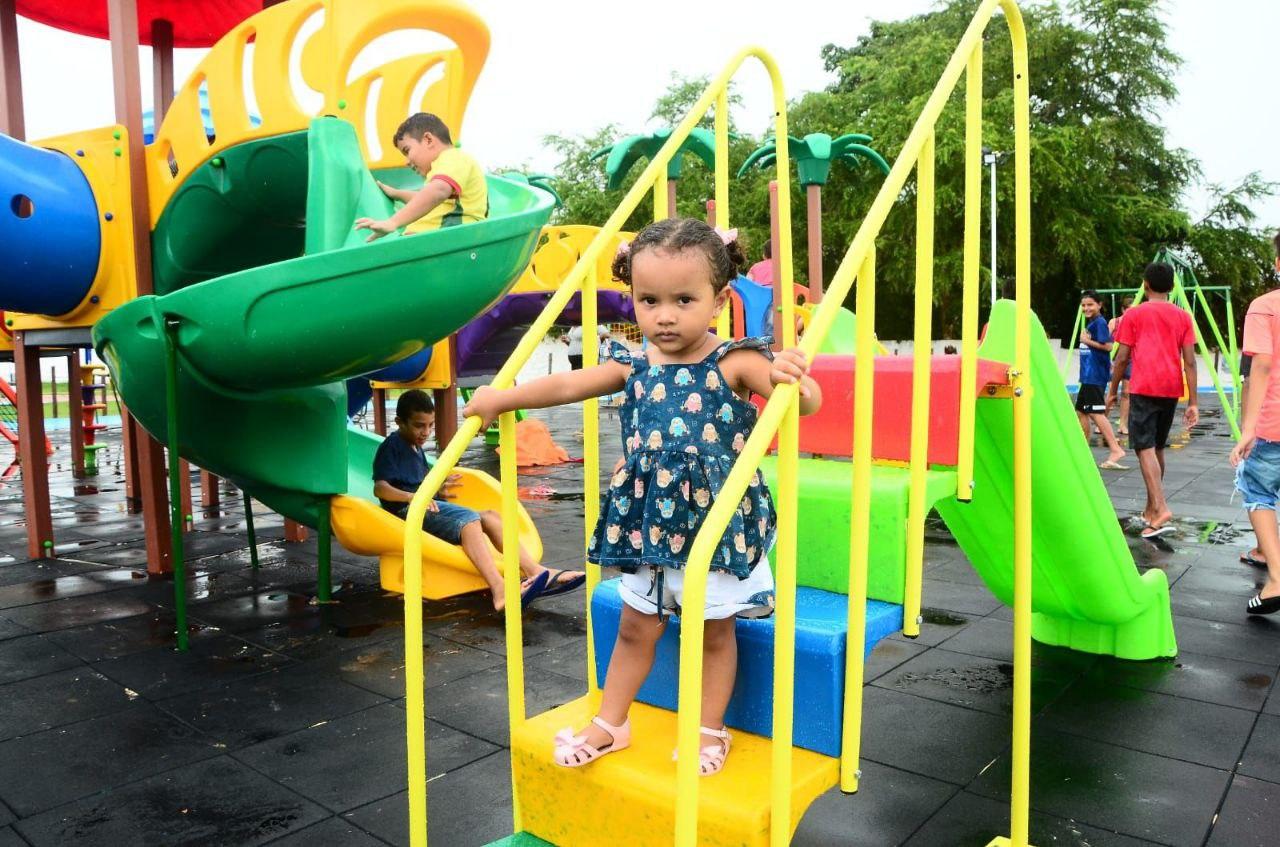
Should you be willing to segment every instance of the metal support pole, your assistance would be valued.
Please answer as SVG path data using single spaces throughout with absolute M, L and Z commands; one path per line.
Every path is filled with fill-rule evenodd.
M 180 472 L 184 463 L 180 460 L 178 399 L 177 394 L 177 353 L 176 336 L 178 329 L 178 321 L 169 317 L 165 322 L 166 378 L 166 429 L 168 437 L 168 463 L 171 513 L 170 520 L 177 643 L 177 650 L 184 653 L 188 648 L 188 636 L 186 620 L 186 578 L 183 548 L 183 527 Z

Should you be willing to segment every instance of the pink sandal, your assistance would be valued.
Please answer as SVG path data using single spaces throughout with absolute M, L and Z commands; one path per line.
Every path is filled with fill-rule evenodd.
M 585 735 L 574 736 L 572 728 L 565 728 L 555 736 L 554 760 L 556 764 L 565 767 L 580 767 L 606 754 L 622 750 L 630 746 L 630 732 L 629 719 L 619 726 L 613 726 L 596 716 L 591 721 L 612 737 L 612 743 L 602 748 L 595 747 L 587 743 Z
M 717 730 L 702 726 L 699 731 L 703 734 L 712 736 L 722 739 L 721 743 L 705 746 L 699 751 L 700 765 L 700 775 L 705 777 L 717 774 L 723 769 L 731 744 L 732 736 L 724 729 Z M 679 751 L 673 751 L 672 757 L 673 761 L 677 760 Z

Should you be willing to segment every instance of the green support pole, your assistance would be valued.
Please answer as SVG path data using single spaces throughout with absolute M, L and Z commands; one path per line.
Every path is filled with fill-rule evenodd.
M 250 547 L 251 566 L 256 571 L 259 567 L 259 560 L 256 542 L 256 536 L 251 498 L 247 491 L 242 491 L 246 524 Z
M 186 582 L 183 540 L 183 528 L 180 471 L 178 402 L 177 397 L 177 359 L 175 335 L 178 329 L 178 322 L 173 319 L 165 319 L 167 429 L 168 439 L 168 466 L 170 489 L 171 525 L 171 536 L 177 636 L 177 648 L 181 653 L 188 650 L 188 634 L 186 618 Z
M 1071 369 L 1072 357 L 1077 351 L 1079 344 L 1080 334 L 1084 327 L 1084 315 L 1081 309 L 1077 305 L 1076 315 L 1076 319 L 1069 339 L 1070 343 L 1063 370 L 1062 375 L 1064 382 L 1069 381 L 1069 374 Z
M 1225 297 L 1227 328 L 1227 339 L 1229 346 L 1229 354 L 1232 362 L 1233 390 L 1233 403 L 1238 420 L 1242 414 L 1241 400 L 1242 384 L 1242 378 L 1240 372 L 1240 352 L 1237 344 L 1232 300 L 1229 292 Z
M 317 528 L 318 538 L 318 583 L 317 600 L 321 603 L 331 602 L 331 536 L 330 517 L 327 505 L 320 509 Z

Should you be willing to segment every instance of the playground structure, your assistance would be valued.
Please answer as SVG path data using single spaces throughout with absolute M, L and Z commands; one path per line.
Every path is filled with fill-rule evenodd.
M 992 843 L 1026 844 L 1030 637 L 1133 658 L 1166 655 L 1175 650 L 1158 579 L 1138 579 L 1126 551 L 1108 550 L 1094 569 L 1072 577 L 1032 536 L 1032 474 L 1076 473 L 1089 508 L 1101 509 L 1096 470 L 1082 471 L 1077 453 L 1050 459 L 1067 442 L 1054 433 L 1063 393 L 1045 366 L 1028 302 L 1029 186 L 1025 48 L 1017 8 L 1010 0 L 986 0 L 944 74 L 809 324 L 802 346 L 811 355 L 830 348 L 837 327 L 856 334 L 856 357 L 820 359 L 829 386 L 843 381 L 843 402 L 830 390 L 832 420 L 797 423 L 794 389 L 781 388 L 768 404 L 730 482 L 741 489 L 757 466 L 766 466 L 779 497 L 778 614 L 763 626 L 756 699 L 774 703 L 768 712 L 748 708 L 728 772 L 703 785 L 695 775 L 702 621 L 691 619 L 679 650 L 678 717 L 660 707 L 636 705 L 636 733 L 653 742 L 580 773 L 550 769 L 547 752 L 553 730 L 591 715 L 611 640 L 598 568 L 591 567 L 587 697 L 528 721 L 524 713 L 520 612 L 507 609 L 516 829 L 567 845 L 610 840 L 692 844 L 696 839 L 785 844 L 809 801 L 831 785 L 857 791 L 862 656 L 889 631 L 918 632 L 924 514 L 935 501 L 995 591 L 1016 609 L 1013 836 Z M 758 58 L 771 74 L 776 110 L 780 286 L 792 286 L 785 98 L 773 59 L 758 49 L 739 53 L 665 143 L 607 223 L 540 263 L 537 242 L 550 200 L 519 182 L 492 178 L 493 219 L 456 230 L 366 244 L 348 230 L 355 216 L 389 211 L 371 176 L 409 186 L 413 175 L 367 153 L 364 107 L 375 77 L 382 80 L 378 134 L 417 106 L 439 112 L 456 128 L 488 45 L 482 24 L 455 2 L 356 4 L 292 0 L 234 26 L 183 88 L 147 151 L 124 129 L 101 136 L 142 155 L 150 202 L 141 230 L 157 247 L 155 296 L 129 297 L 94 325 L 94 340 L 143 426 L 180 454 L 226 477 L 277 511 L 318 528 L 321 542 L 320 600 L 328 599 L 327 549 L 330 531 L 354 551 L 382 555 L 392 570 L 397 549 L 406 600 L 411 838 L 425 841 L 421 621 L 425 566 L 434 579 L 447 573 L 446 550 L 412 527 L 479 427 L 470 419 L 449 443 L 412 505 L 407 525 L 372 506 L 368 471 L 376 439 L 346 427 L 343 380 L 400 363 L 407 347 L 444 362 L 444 339 L 487 309 L 543 307 L 493 381 L 507 385 L 559 316 L 592 329 L 601 315 L 601 274 L 622 235 L 618 229 L 652 185 L 656 216 L 670 213 L 664 170 L 701 115 L 716 103 L 716 222 L 728 227 L 727 82 L 747 58 Z M 976 334 L 982 32 L 997 6 L 1004 7 L 1014 40 L 1018 130 L 1017 301 L 999 308 L 981 348 Z M 964 335 L 959 358 L 929 357 L 932 244 L 932 130 L 943 104 L 968 69 Z M 874 236 L 914 168 L 920 183 L 915 354 L 908 369 L 875 358 Z M 396 27 L 441 29 L 444 20 L 459 50 L 405 59 L 348 83 L 349 60 L 376 33 Z M 502 485 L 468 474 L 461 499 L 504 512 L 509 552 L 538 540 L 516 497 L 514 450 L 502 450 Z M 304 73 L 325 96 L 324 118 L 312 119 L 285 95 L 277 71 L 306 12 L 324 7 L 327 24 L 303 50 Z M 573 797 L 601 784 L 649 802 L 595 813 L 520 802 L 545 789 Z M 728 511 L 720 508 L 693 545 L 687 603 L 700 603 L 710 552 Z M 587 520 L 599 510 L 598 404 L 584 407 Z M 814 513 L 851 522 L 855 533 L 844 550 L 818 552 L 809 514 L 812 488 Z M 404 275 L 468 277 L 472 299 L 400 291 Z M 809 684 L 826 683 L 826 738 L 802 738 L 819 713 L 792 699 L 797 669 Z M 249 122 L 237 54 L 252 37 L 261 124 Z M 868 543 L 881 518 L 900 525 L 891 562 L 882 561 Z M 1061 503 L 1038 494 L 1035 532 L 1060 533 Z M 420 104 L 407 100 L 412 82 L 436 63 L 447 69 Z M 268 163 L 279 182 L 274 198 L 244 190 Z M 1103 603 L 1083 585 L 1101 575 L 1125 603 Z M 194 218 L 220 223 L 208 240 L 185 239 Z M 782 335 L 793 343 L 795 303 L 782 297 Z M 265 226 L 267 212 L 306 220 L 306 229 Z M 205 88 L 219 132 L 209 140 L 199 104 Z M 838 308 L 856 279 L 860 322 Z M 805 648 L 820 616 L 832 626 L 819 649 Z M 266 227 L 270 234 L 251 252 L 236 236 Z M 181 537 L 175 537 L 177 597 L 182 604 Z M 514 415 L 499 423 L 503 446 L 513 446 Z M 518 591 L 514 552 L 505 563 L 509 591 Z M 169 463 L 172 501 L 179 504 L 178 462 Z M 823 680 L 801 660 L 815 656 L 826 661 Z M 679 737 L 680 764 L 669 762 L 671 735 Z M 799 459 L 798 450 L 854 460 Z M 531 257 L 538 288 L 520 278 Z M 764 458 L 777 434 L 779 458 Z M 431 380 L 430 362 L 413 380 Z M 471 590 L 460 578 L 447 592 Z M 507 336 L 525 317 L 500 327 Z M 316 331 L 339 322 L 343 332 Z
M 1238 439 L 1240 435 L 1242 377 L 1240 371 L 1240 350 L 1238 345 L 1231 288 L 1227 286 L 1201 286 L 1188 263 L 1167 248 L 1160 248 L 1152 261 L 1171 265 L 1174 272 L 1174 285 L 1168 300 L 1190 313 L 1201 364 L 1209 374 L 1233 436 Z M 1117 298 L 1132 297 L 1132 306 L 1139 305 L 1146 289 L 1140 285 L 1136 289 L 1110 288 L 1096 290 L 1101 297 L 1108 298 L 1111 307 L 1110 316 L 1122 314 L 1116 307 Z M 1208 323 L 1217 352 L 1225 357 L 1232 384 L 1223 386 L 1217 363 L 1211 354 L 1206 337 L 1201 328 L 1201 319 Z M 1078 311 L 1070 338 L 1070 345 L 1063 372 L 1064 379 L 1069 378 L 1073 354 L 1077 353 L 1080 334 L 1084 327 L 1083 313 Z M 1223 302 L 1227 332 L 1224 336 L 1210 307 L 1210 296 Z M 1187 386 L 1188 391 L 1198 390 L 1196 386 Z M 1117 351 L 1114 346 L 1111 353 L 1113 359 Z
M 745 661 L 728 720 L 749 731 L 736 734 L 732 766 L 712 780 L 698 779 L 697 758 L 703 623 L 697 614 L 681 621 L 679 643 L 665 646 L 673 671 L 655 672 L 630 714 L 638 741 L 628 753 L 578 769 L 557 768 L 550 760 L 551 737 L 560 726 L 582 726 L 594 714 L 618 608 L 616 593 L 589 564 L 588 694 L 534 718 L 525 714 L 521 612 L 507 607 L 508 702 L 512 743 L 514 830 L 508 844 L 672 843 L 786 844 L 807 804 L 830 786 L 857 791 L 863 658 L 877 639 L 900 628 L 908 637 L 919 633 L 924 518 L 935 504 L 993 592 L 1015 608 L 1012 829 L 991 844 L 1027 844 L 1031 638 L 1126 658 L 1152 658 L 1176 653 L 1164 574 L 1138 575 L 1086 446 L 1064 436 L 1076 427 L 1042 331 L 1029 308 L 1029 155 L 1026 48 L 1019 10 L 1011 0 L 985 0 L 957 48 L 807 326 L 800 349 L 816 355 L 836 322 L 853 323 L 838 307 L 857 280 L 855 356 L 818 357 L 813 368 L 827 399 L 822 413 L 799 423 L 794 385 L 777 387 L 692 546 L 684 583 L 686 607 L 702 607 L 710 555 L 756 467 L 765 467 L 775 487 L 779 526 L 774 561 L 778 605 L 773 619 L 738 624 Z M 704 114 L 715 104 L 715 222 L 730 227 L 727 149 L 727 85 L 744 61 L 757 58 L 771 75 L 775 108 L 779 285 L 793 291 L 785 99 L 776 65 L 765 51 L 748 47 L 731 60 L 657 152 L 492 383 L 507 387 L 570 300 L 582 294 L 584 330 L 596 323 L 593 267 L 608 256 L 619 227 L 652 189 L 655 219 L 669 214 L 669 165 Z M 997 306 L 981 347 L 978 340 L 982 36 L 995 8 L 1003 8 L 1013 41 L 1016 148 L 1016 297 Z M 962 74 L 967 78 L 963 330 L 959 357 L 931 357 L 933 174 L 933 127 Z M 875 356 L 875 238 L 913 170 L 917 179 L 917 260 L 914 353 L 909 362 Z M 405 533 L 405 593 L 410 839 L 419 846 L 426 838 L 422 616 L 418 584 L 419 533 Z M 1079 518 L 1082 499 L 1092 525 L 1106 527 L 1105 552 L 1096 571 L 1053 552 L 1057 541 Z M 443 451 L 411 505 L 406 525 L 414 526 L 480 424 L 472 417 Z M 584 402 L 586 532 L 599 509 L 598 403 Z M 503 515 L 512 528 L 519 506 L 512 450 L 514 414 L 501 416 Z M 614 800 L 597 808 L 526 802 L 533 797 L 608 795 Z M 783 343 L 793 344 L 795 305 L 791 296 L 782 299 Z M 513 528 L 504 563 L 508 592 L 518 588 Z M 830 526 L 851 524 L 848 546 L 831 540 Z M 678 738 L 678 763 L 669 760 L 671 736 Z M 586 349 L 583 365 L 595 363 L 595 350 Z M 829 458 L 799 459 L 800 449 Z M 778 458 L 765 459 L 776 436 Z

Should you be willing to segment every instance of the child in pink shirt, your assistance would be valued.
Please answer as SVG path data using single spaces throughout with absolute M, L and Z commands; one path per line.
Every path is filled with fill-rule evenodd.
M 1244 352 L 1252 356 L 1250 379 L 1251 387 L 1246 397 L 1240 440 L 1231 452 L 1230 461 L 1236 469 L 1236 487 L 1242 494 L 1261 551 L 1268 567 L 1268 577 L 1262 589 L 1248 601 L 1246 611 L 1250 614 L 1264 615 L 1280 612 L 1280 532 L 1277 527 L 1276 506 L 1280 488 L 1280 368 L 1273 370 L 1273 364 L 1280 360 L 1280 291 L 1273 291 L 1257 298 L 1250 304 L 1244 324 Z M 1273 240 L 1280 257 L 1280 233 Z M 1280 272 L 1280 258 L 1276 258 L 1276 269 Z

